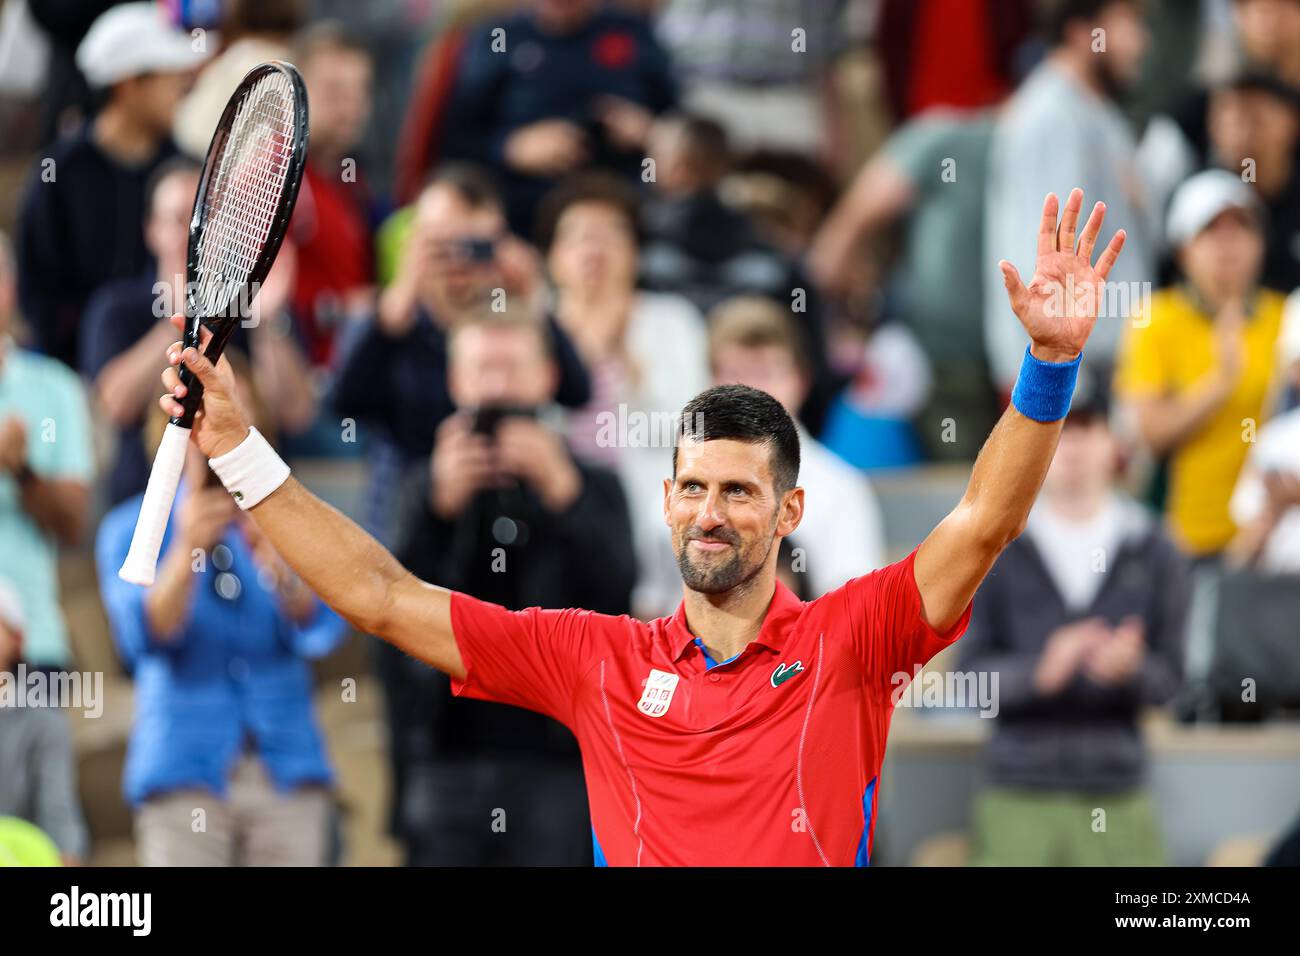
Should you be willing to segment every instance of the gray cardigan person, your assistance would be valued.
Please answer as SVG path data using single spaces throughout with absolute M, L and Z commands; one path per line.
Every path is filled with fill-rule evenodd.
M 986 755 L 990 788 L 980 796 L 975 815 L 974 862 L 1016 865 L 1160 863 L 1163 856 L 1154 814 L 1142 786 L 1145 758 L 1136 718 L 1143 706 L 1167 703 L 1179 689 L 1190 582 L 1185 561 L 1148 511 L 1113 490 L 1116 450 L 1101 403 L 1072 411 L 1038 505 L 1031 513 L 1025 533 L 1002 554 L 976 596 L 970 628 L 962 644 L 964 669 L 999 673 L 999 714 Z

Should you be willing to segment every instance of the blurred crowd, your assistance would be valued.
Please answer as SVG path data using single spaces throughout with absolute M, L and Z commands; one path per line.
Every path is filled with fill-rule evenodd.
M 0 159 L 23 168 L 0 215 L 0 672 L 56 674 L 76 667 L 59 592 L 59 557 L 93 550 L 102 603 L 136 708 L 122 781 L 141 864 L 325 863 L 335 851 L 334 776 L 313 706 L 313 664 L 347 640 L 347 626 L 301 584 L 193 453 L 185 470 L 153 587 L 117 580 L 165 417 L 156 403 L 172 313 L 184 310 L 189 217 L 207 143 L 229 94 L 252 65 L 283 58 L 301 70 L 311 103 L 308 165 L 285 247 L 228 352 L 258 427 L 294 462 L 330 460 L 361 477 L 355 513 L 418 577 L 511 607 L 572 606 L 649 618 L 673 613 L 682 589 L 661 512 L 677 411 L 710 383 L 741 382 L 774 394 L 799 422 L 808 514 L 782 548 L 781 577 L 806 600 L 895 559 L 873 479 L 968 468 L 1007 401 L 1027 340 L 1009 308 L 996 263 L 1005 257 L 1028 279 L 1043 196 L 1081 187 L 1128 236 L 1085 356 L 1081 384 L 1041 501 L 978 595 L 960 667 L 1001 674 L 1001 702 L 971 831 L 974 862 L 1153 864 L 1164 860 L 1137 718 L 1157 706 L 1185 721 L 1277 721 L 1300 704 L 1300 293 L 1300 12 L 1300 0 L 394 0 L 361 4 L 309 0 L 7 1 L 0 10 Z M 384 696 L 392 786 L 391 829 L 409 864 L 583 864 L 592 856 L 579 756 L 571 734 L 539 714 L 451 697 L 446 677 L 368 638 Z M 65 863 L 89 859 L 67 723 L 49 709 L 0 707 L 0 860 L 6 819 L 35 824 Z M 1102 843 L 1077 836 L 1077 809 L 1101 802 L 1130 839 Z M 512 808 L 508 834 L 491 825 L 500 807 Z

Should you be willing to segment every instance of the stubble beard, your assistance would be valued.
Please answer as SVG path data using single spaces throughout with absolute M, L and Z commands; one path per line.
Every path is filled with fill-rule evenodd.
M 732 550 L 725 560 L 710 562 L 703 557 L 693 559 L 688 545 L 694 537 L 706 537 L 692 526 L 678 536 L 675 549 L 679 570 L 686 586 L 696 592 L 707 594 L 722 594 L 749 583 L 761 570 L 767 561 L 774 539 L 770 537 L 765 541 L 756 540 L 746 546 L 738 534 L 729 530 L 710 533 L 707 537 L 732 544 Z M 755 554 L 761 547 L 762 555 Z

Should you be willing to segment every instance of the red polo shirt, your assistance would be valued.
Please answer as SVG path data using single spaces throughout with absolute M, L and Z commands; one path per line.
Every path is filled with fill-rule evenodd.
M 452 682 L 453 693 L 534 709 L 561 721 L 574 732 L 582 751 L 598 865 L 865 865 L 869 862 L 879 775 L 893 706 L 894 674 L 907 674 L 964 633 L 971 609 L 945 634 L 926 625 L 913 570 L 915 551 L 902 561 L 858 578 L 811 602 L 802 602 L 779 581 L 757 638 L 731 661 L 712 666 L 686 625 L 684 605 L 672 616 L 649 622 L 573 609 L 512 611 L 454 592 L 451 603 L 453 630 L 467 670 L 466 680 Z

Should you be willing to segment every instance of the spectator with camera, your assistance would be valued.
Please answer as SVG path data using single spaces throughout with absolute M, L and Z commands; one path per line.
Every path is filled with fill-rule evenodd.
M 415 204 L 413 221 L 395 278 L 381 294 L 373 320 L 354 324 L 341 346 L 341 365 L 328 397 L 337 414 L 377 430 L 365 523 L 381 540 L 390 541 L 390 496 L 413 464 L 424 459 L 433 447 L 436 428 L 455 408 L 447 386 L 447 331 L 462 315 L 489 300 L 498 305 L 542 310 L 544 292 L 540 263 L 534 250 L 507 230 L 504 209 L 491 179 L 476 167 L 449 163 L 434 177 Z M 556 400 L 564 406 L 580 407 L 591 395 L 587 371 L 567 335 L 552 318 L 544 320 L 559 370 Z
M 457 410 L 441 423 L 428 467 L 412 477 L 402 498 L 398 558 L 415 574 L 510 608 L 582 606 L 607 614 L 628 613 L 636 569 L 629 517 L 620 483 L 613 473 L 575 458 L 549 420 L 558 376 L 550 335 L 534 315 L 518 307 L 496 313 L 486 306 L 461 319 L 449 332 L 447 382 Z M 384 644 L 382 655 L 390 712 L 396 783 L 394 819 L 412 865 L 576 865 L 591 862 L 590 831 L 576 744 L 566 729 L 540 714 L 451 697 L 447 678 Z M 493 812 L 505 812 L 504 827 L 493 827 Z

